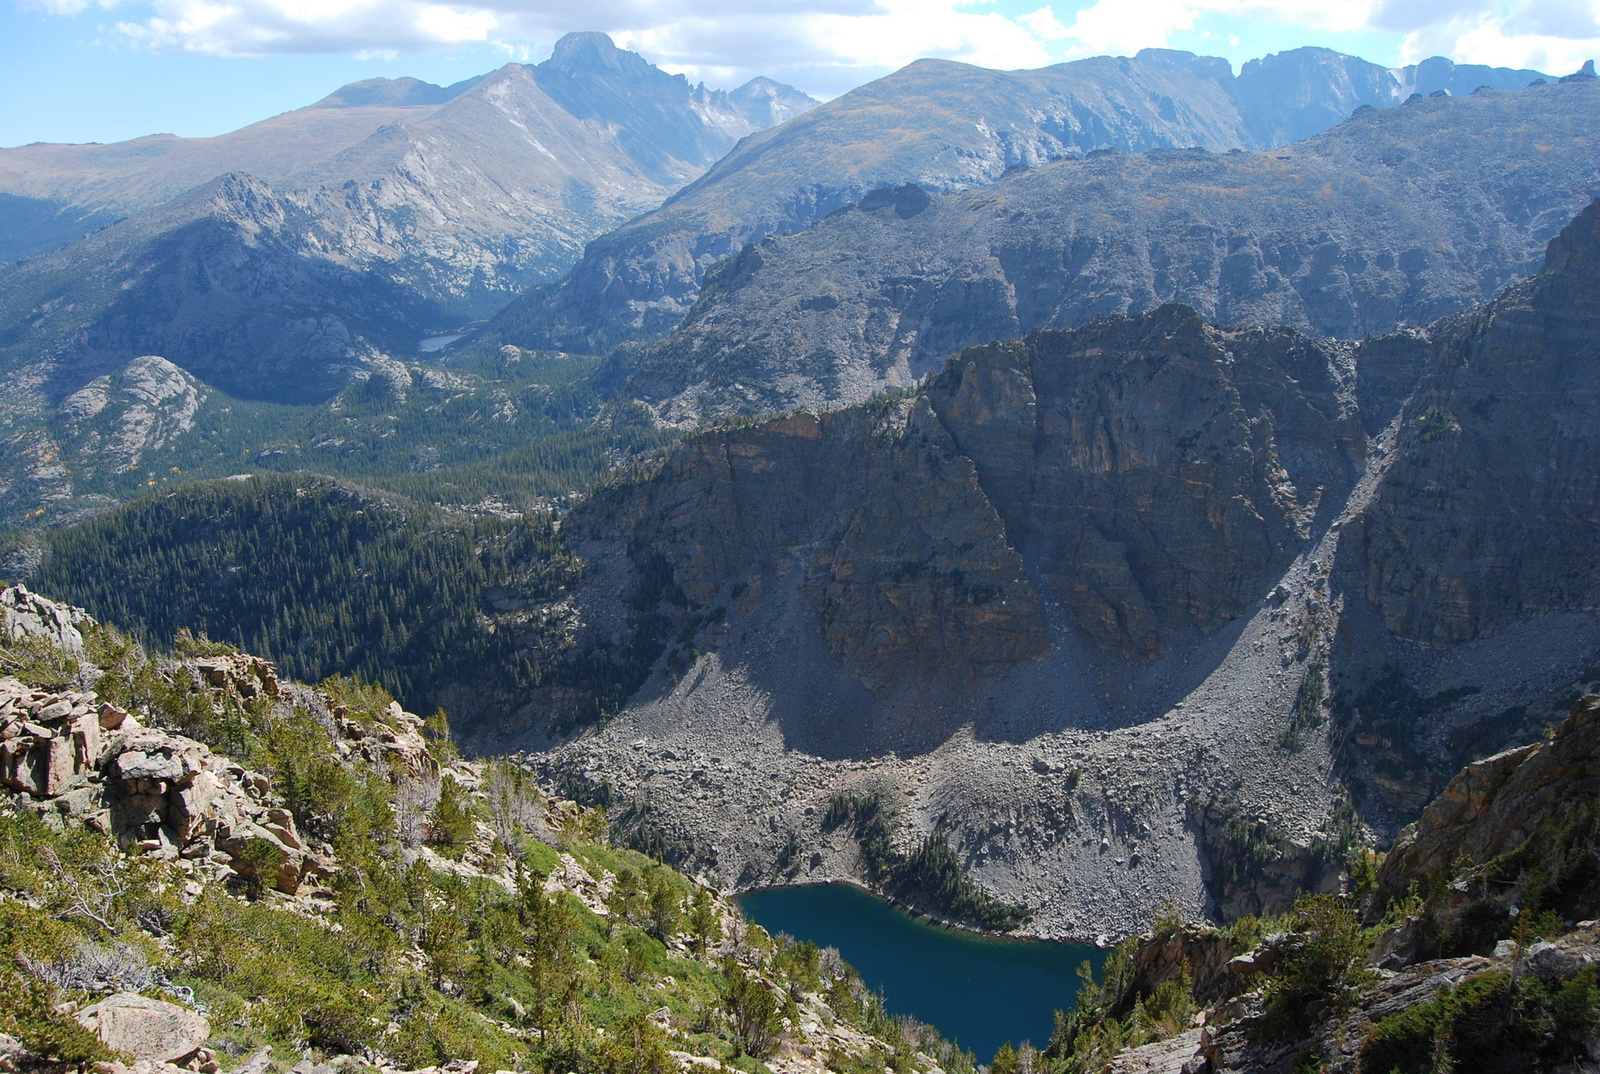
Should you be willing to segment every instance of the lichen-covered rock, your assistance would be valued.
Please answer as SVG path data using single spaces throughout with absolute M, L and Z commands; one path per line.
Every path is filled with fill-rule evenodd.
M 210 1036 L 210 1026 L 205 1018 L 188 1009 L 133 993 L 117 993 L 78 1012 L 76 1016 L 80 1023 L 93 1030 L 110 1049 L 132 1055 L 135 1059 L 169 1063 L 176 1063 L 194 1054 Z

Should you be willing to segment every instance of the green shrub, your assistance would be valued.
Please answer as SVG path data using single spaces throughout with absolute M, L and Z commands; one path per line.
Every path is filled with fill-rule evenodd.
M 240 872 L 245 890 L 251 898 L 258 898 L 265 890 L 275 887 L 279 870 L 285 860 L 285 852 L 270 840 L 259 836 L 250 838 L 238 855 L 244 867 Z
M 60 1001 L 55 989 L 44 982 L 27 976 L 12 967 L 0 964 L 0 1032 L 14 1037 L 29 1051 L 40 1056 L 71 1064 L 85 1064 L 111 1060 L 116 1057 L 94 1033 L 70 1017 L 56 1014 L 53 1009 Z
M 470 811 L 470 798 L 453 777 L 446 775 L 440 781 L 439 796 L 433 808 L 428 827 L 428 840 L 454 856 L 458 856 L 475 834 L 475 823 Z
M 1269 1036 L 1281 1038 L 1304 1028 L 1308 1019 L 1319 1020 L 1343 1008 L 1356 986 L 1371 976 L 1364 966 L 1368 945 L 1357 914 L 1340 899 L 1330 895 L 1306 895 L 1296 901 L 1293 918 L 1299 937 L 1283 954 L 1267 986 L 1262 1027 Z
M 760 1058 L 770 1053 L 775 1043 L 780 1027 L 781 1006 L 769 987 L 730 958 L 723 963 L 722 972 L 726 980 L 723 1001 L 733 1031 L 735 1044 L 741 1053 Z

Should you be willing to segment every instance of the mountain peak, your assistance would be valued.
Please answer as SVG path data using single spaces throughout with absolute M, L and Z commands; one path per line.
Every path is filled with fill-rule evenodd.
M 570 72 L 595 69 L 601 67 L 618 68 L 622 56 L 631 55 L 617 48 L 611 37 L 603 32 L 573 32 L 565 35 L 556 42 L 550 58 L 546 64 Z
M 371 106 L 411 106 L 440 104 L 453 98 L 480 81 L 485 76 L 478 76 L 447 86 L 440 86 L 410 77 L 392 79 L 379 77 L 359 81 L 343 86 L 316 103 L 313 107 L 336 108 Z
M 1600 199 L 1595 199 L 1549 242 L 1538 285 L 1557 305 L 1570 309 L 1594 310 L 1600 303 L 1600 286 L 1596 286 L 1597 272 L 1600 268 Z

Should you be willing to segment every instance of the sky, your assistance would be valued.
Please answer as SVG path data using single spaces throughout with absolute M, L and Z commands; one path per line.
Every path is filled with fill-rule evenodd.
M 1130 55 L 1144 47 L 1169 47 L 1225 57 L 1233 63 L 1308 44 L 1329 47 L 1393 67 L 1432 56 L 1563 74 L 1600 55 L 1600 0 L 1108 0 L 571 0 L 0 0 L 0 147 L 39 141 L 113 141 L 159 132 L 191 136 L 213 135 L 315 101 L 343 84 L 365 78 L 409 75 L 445 85 L 513 61 L 538 62 L 564 32 L 600 30 L 664 68 L 717 88 L 732 88 L 761 73 L 827 99 L 927 55 L 1004 69 L 1028 68 L 1093 55 Z

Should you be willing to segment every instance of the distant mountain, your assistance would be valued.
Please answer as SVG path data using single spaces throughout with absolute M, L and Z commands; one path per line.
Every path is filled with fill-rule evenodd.
M 536 66 L 515 64 L 443 88 L 412 78 L 366 80 L 343 87 L 317 103 L 211 139 L 157 135 L 109 145 L 61 145 L 41 143 L 1 151 L 0 262 L 35 255 L 58 246 L 69 220 L 83 220 L 87 228 L 153 206 L 227 172 L 249 173 L 287 192 L 313 195 L 323 183 L 370 182 L 383 175 L 399 181 L 447 157 L 460 156 L 462 166 L 477 166 L 489 184 L 513 180 L 500 229 L 512 239 L 538 232 L 551 214 L 575 218 L 563 245 L 574 256 L 582 240 L 656 203 L 722 156 L 739 138 L 814 106 L 816 102 L 787 86 L 759 78 L 733 92 L 707 91 L 619 49 L 603 34 L 571 34 L 559 41 L 550 60 Z M 346 150 L 372 174 L 343 174 L 336 163 Z M 494 145 L 488 160 L 474 161 L 469 153 Z M 536 271 L 551 274 L 566 266 L 545 262 Z
M 160 354 L 208 383 L 236 394 L 302 402 L 326 398 L 367 366 L 385 345 L 402 345 L 420 329 L 415 298 L 379 274 L 360 272 L 328 255 L 304 209 L 252 176 L 236 174 L 222 177 L 157 208 L 142 212 L 64 249 L 31 260 L 0 276 L 0 363 L 13 370 L 27 368 L 45 398 L 59 398 L 145 354 Z
M 842 405 L 890 385 L 911 383 L 966 346 L 1182 301 L 1221 324 L 1287 324 L 1318 335 L 1354 338 L 1427 322 L 1484 300 L 1537 268 L 1545 244 L 1600 188 L 1600 149 L 1590 135 L 1600 102 L 1600 81 L 1584 79 L 1515 91 L 1417 99 L 1403 108 L 1364 111 L 1325 134 L 1264 154 L 1167 149 L 1143 154 L 1099 153 L 1004 177 L 990 186 L 945 196 L 912 185 L 875 192 L 799 234 L 765 239 L 714 270 L 688 319 L 667 339 L 616 357 L 629 391 L 677 423 L 709 413 Z
M 1268 149 L 1326 130 L 1362 106 L 1396 106 L 1414 92 L 1469 92 L 1481 84 L 1518 89 L 1543 76 L 1536 71 L 1458 67 L 1443 59 L 1395 71 L 1326 49 L 1303 48 L 1249 62 L 1236 78 L 1226 60 L 1170 50 L 1144 50 L 1132 58 L 1098 57 L 1032 71 L 998 72 L 947 61 L 923 60 L 830 102 L 801 118 L 748 140 L 660 208 L 595 241 L 566 280 L 523 297 L 501 314 L 493 329 L 508 342 L 601 353 L 624 341 L 662 335 L 678 323 L 697 298 L 703 275 L 712 263 L 770 235 L 796 232 L 879 187 L 915 183 L 927 190 L 949 192 L 987 184 L 1011 170 L 1104 149 L 1132 152 L 1158 148 Z
M 32 259 L 0 272 L 0 365 L 38 367 L 43 389 L 64 394 L 142 354 L 163 354 L 196 376 L 245 398 L 303 401 L 325 398 L 364 370 L 378 352 L 412 354 L 424 333 L 486 316 L 532 282 L 553 277 L 573 262 L 587 239 L 654 205 L 708 167 L 741 137 L 816 103 L 789 88 L 761 78 L 733 92 L 707 91 L 617 48 L 602 34 L 575 34 L 562 39 L 550 60 L 537 66 L 514 65 L 445 89 L 411 80 L 357 82 L 320 103 L 217 139 L 150 138 L 115 146 L 31 146 L 0 153 L 0 211 L 34 223 L 10 234 L 11 254 L 34 252 Z M 125 214 L 124 220 L 74 244 L 41 255 L 36 251 L 86 220 L 100 225 Z

